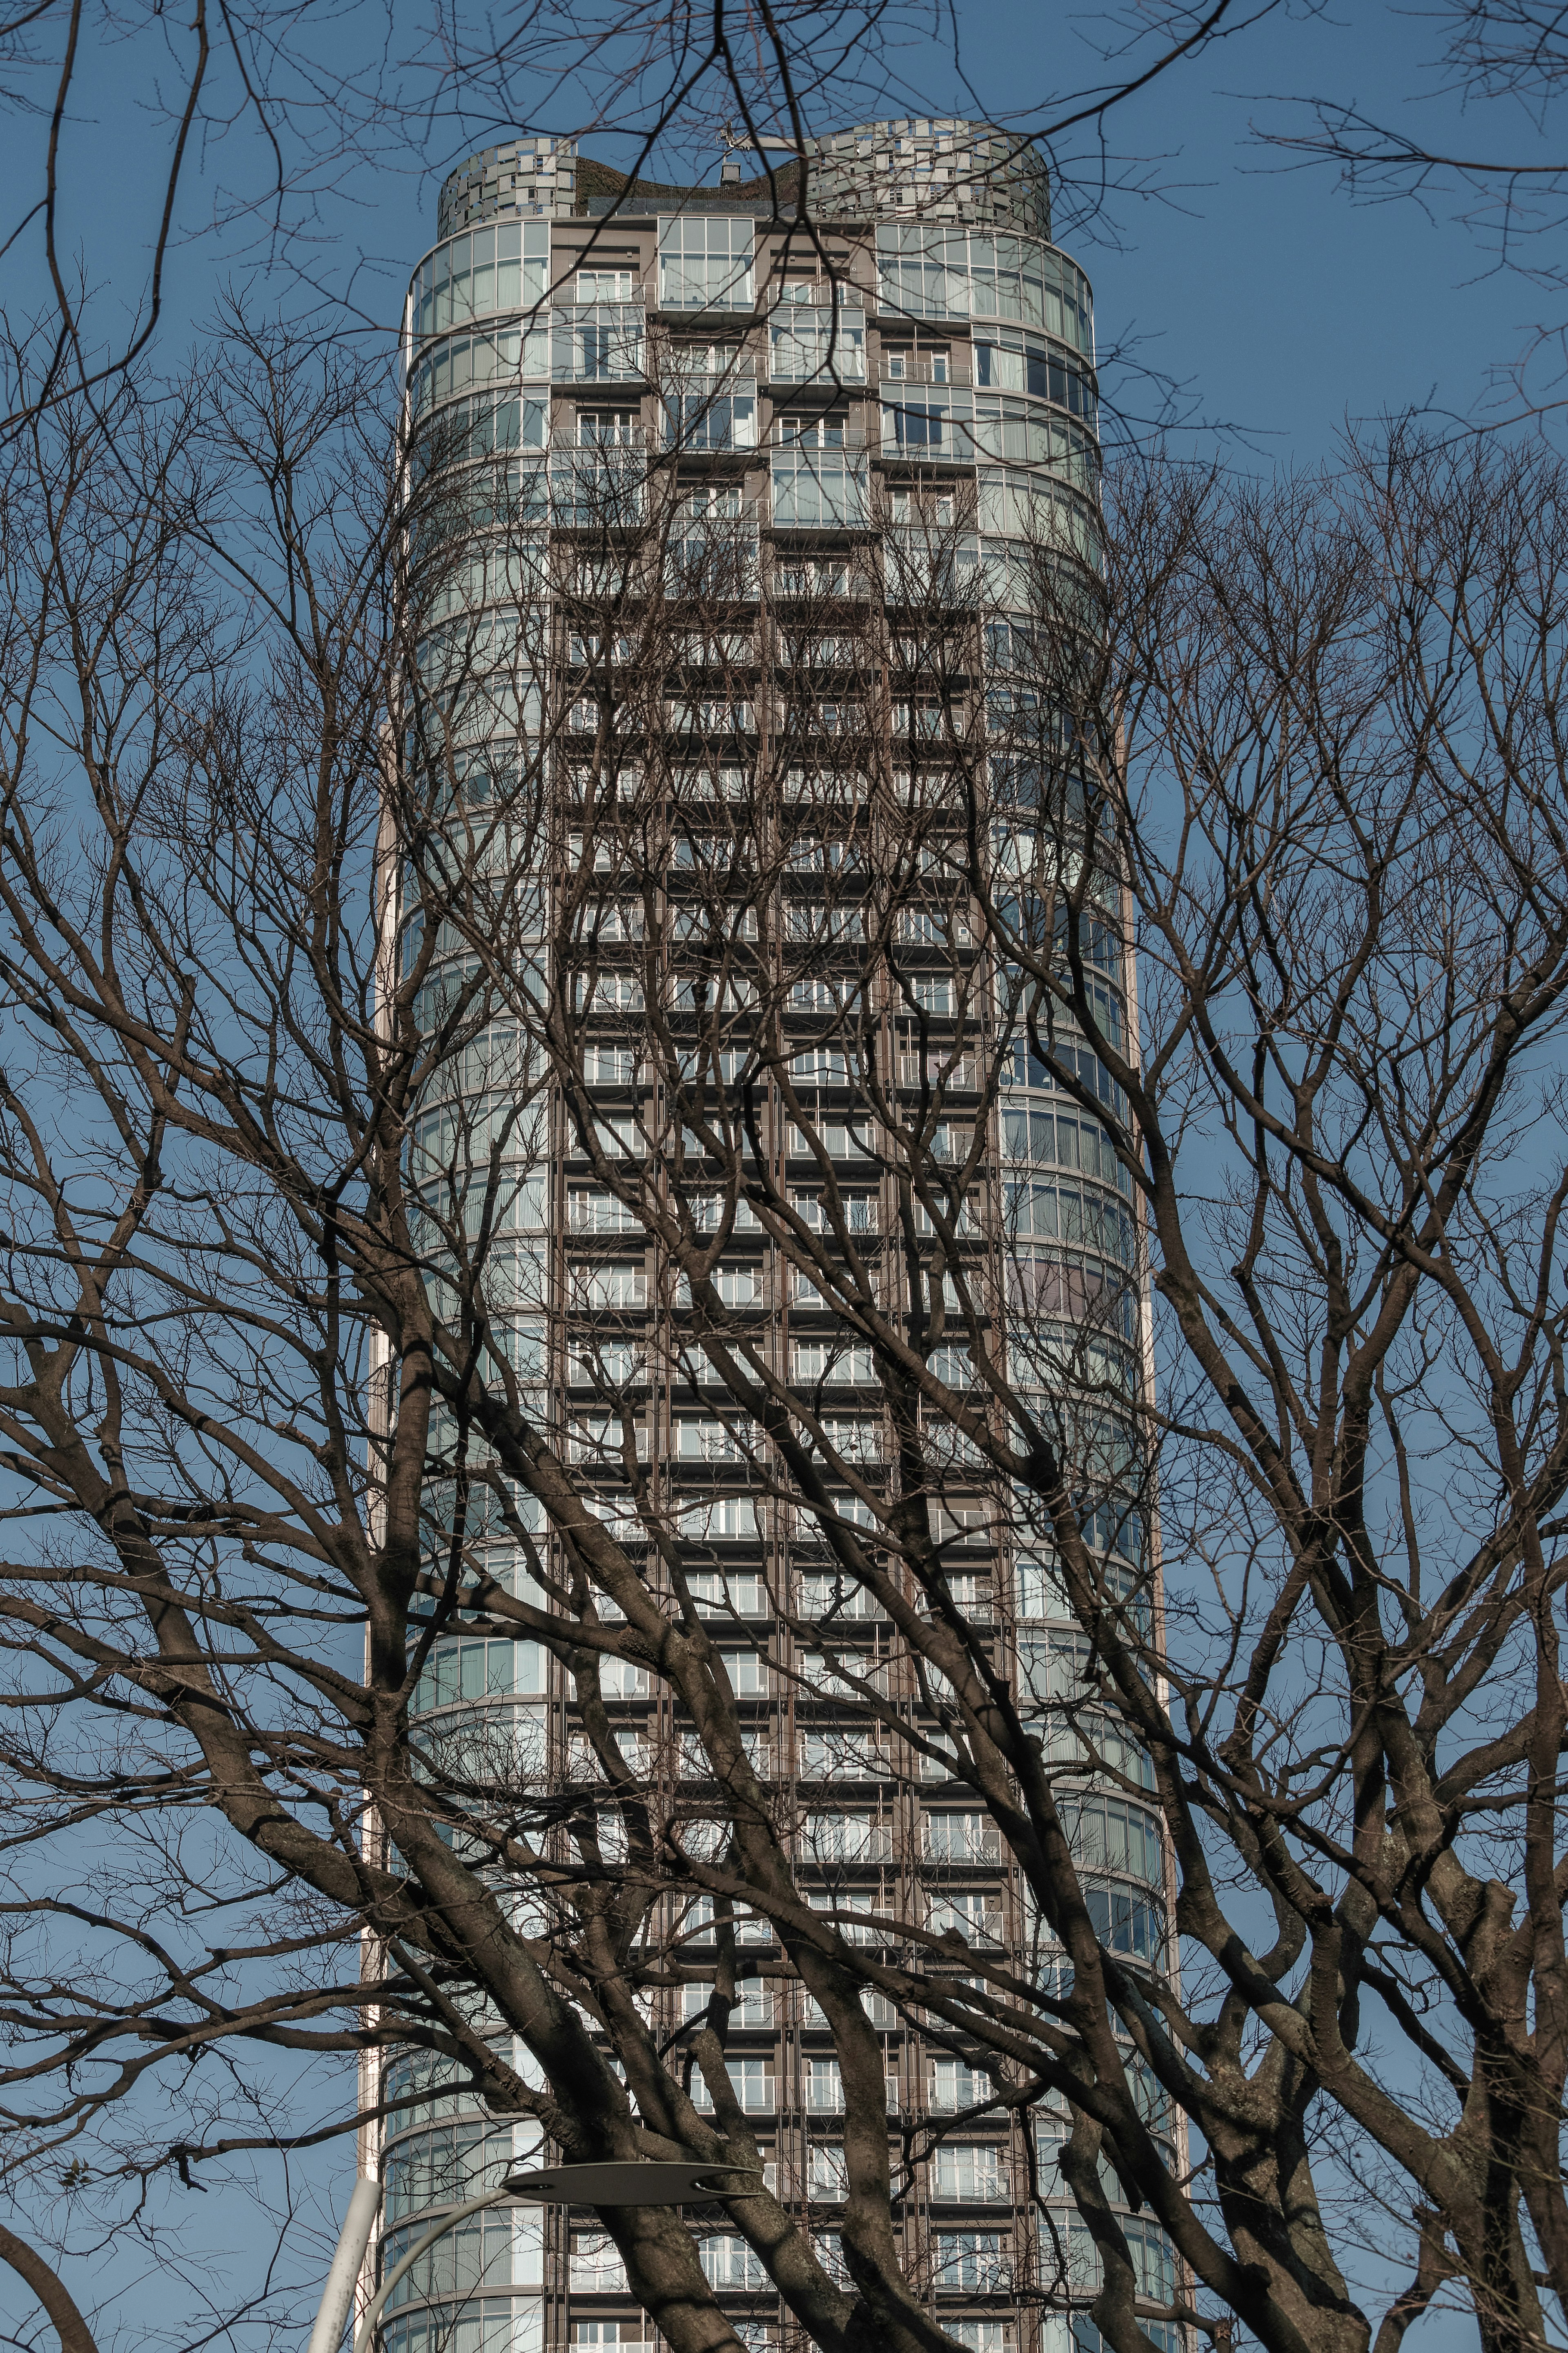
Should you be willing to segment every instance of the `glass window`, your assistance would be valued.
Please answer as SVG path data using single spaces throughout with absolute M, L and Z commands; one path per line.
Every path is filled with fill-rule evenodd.
M 837 2232 L 814 2233 L 814 2249 L 822 2266 L 835 2284 L 852 2293 L 854 2284 L 843 2253 L 841 2234 Z
M 993 2094 L 989 2073 L 957 2058 L 937 2058 L 931 2062 L 929 2093 L 931 2108 L 937 2113 L 954 2114 L 985 2105 Z
M 833 1812 L 814 1814 L 805 1825 L 805 1844 L 809 1858 L 818 1862 L 858 1862 L 885 1859 L 890 1852 L 889 1827 L 876 1816 L 866 1812 Z
M 934 2278 L 939 2289 L 984 2293 L 1004 2291 L 1011 2284 L 1011 2273 L 1005 2260 L 1005 2241 L 1001 2233 L 994 2232 L 939 2232 L 936 2235 Z M 943 2324 L 951 2330 L 951 2322 Z
M 925 399 L 884 403 L 882 409 L 882 442 L 884 448 L 915 451 L 944 450 L 952 455 L 967 455 L 955 445 L 952 420 L 947 400 L 932 396 Z
M 495 2127 L 478 2123 L 450 2125 L 405 2139 L 386 2153 L 383 2167 L 385 2219 L 388 2225 L 432 2206 L 459 2202 L 497 2186 L 512 2163 L 512 2135 L 510 2126 Z
M 526 398 L 515 393 L 489 394 L 449 403 L 420 437 L 420 456 L 427 463 L 444 466 L 523 448 L 542 448 L 546 441 L 549 401 L 542 396 Z
M 413 335 L 417 342 L 486 313 L 530 309 L 543 299 L 546 289 L 550 231 L 547 224 L 501 224 L 451 238 L 429 256 L 414 278 L 410 296 L 410 318 Z
M 964 316 L 969 311 L 967 238 L 963 230 L 935 228 L 918 223 L 884 227 L 879 230 L 879 299 L 884 306 L 910 316 Z
M 1089 512 L 1072 493 L 1020 469 L 984 466 L 978 472 L 980 529 L 1024 539 L 1037 547 L 1062 546 L 1072 550 L 1087 562 L 1097 561 L 1097 534 Z
M 752 395 L 721 394 L 706 391 L 688 391 L 666 400 L 666 428 L 668 444 L 688 449 L 728 451 L 754 448 L 757 436 L 756 401 Z
M 791 1378 L 799 1385 L 832 1382 L 871 1384 L 876 1378 L 873 1352 L 869 1347 L 825 1339 L 793 1343 L 791 1359 Z
M 1097 1936 L 1107 1950 L 1163 1964 L 1164 1957 L 1163 1918 L 1161 1909 L 1121 1890 L 1090 1888 L 1085 1891 L 1085 1905 Z
M 591 311 L 555 312 L 552 322 L 551 371 L 555 381 L 609 382 L 639 378 L 644 374 L 642 311 L 603 307 Z
M 681 341 L 668 347 L 664 356 L 668 377 L 679 381 L 691 377 L 719 377 L 733 375 L 750 378 L 752 373 L 749 354 L 742 344 L 734 342 Z
M 1126 1801 L 1096 1796 L 1064 1799 L 1062 1815 L 1064 1830 L 1079 1862 L 1090 1868 L 1100 1866 L 1131 1874 L 1159 1889 L 1163 1887 L 1164 1860 L 1158 1820 L 1153 1814 Z
M 739 1462 L 745 1458 L 745 1448 L 750 1437 L 750 1423 L 744 1416 L 731 1422 L 716 1419 L 681 1419 L 676 1423 L 677 1452 L 682 1460 Z
M 935 2152 L 933 2196 L 942 2200 L 992 2203 L 1006 2201 L 1010 2193 L 1005 2152 L 995 2145 L 944 2143 Z
M 760 1577 L 753 1571 L 731 1571 L 721 1569 L 688 1570 L 688 1587 L 699 1613 L 750 1618 L 769 1615 L 767 1592 Z
M 841 451 L 847 445 L 847 417 L 841 413 L 814 414 L 780 417 L 775 426 L 775 438 L 781 445 L 804 449 Z
M 742 1980 L 735 1989 L 731 2013 L 731 2025 L 752 2031 L 769 2029 L 773 2023 L 773 1999 L 771 1986 L 763 1980 Z M 703 2015 L 715 1989 L 710 1981 L 689 1981 L 682 1989 L 683 2014 L 689 2021 Z M 722 1823 L 707 1825 L 715 1834 L 714 1852 L 718 1852 L 728 1831 Z M 694 1762 L 691 1770 L 706 1773 L 705 1759 Z
M 387 2324 L 383 2338 L 388 2353 L 543 2353 L 543 2303 L 539 2297 L 489 2296 L 475 2306 L 466 2302 L 433 2304 Z M 466 2299 L 470 2283 L 465 2278 L 459 2294 Z M 644 2353 L 655 2353 L 650 2342 Z
M 574 1303 L 588 1308 L 642 1309 L 647 1305 L 647 1275 L 642 1262 L 628 1264 L 602 1264 L 574 1268 L 568 1275 L 568 1290 Z
M 933 1813 L 926 1820 L 926 1852 L 931 1858 L 966 1862 L 995 1859 L 999 1852 L 999 1835 L 996 1824 L 987 1813 L 969 1811 Z
M 991 1890 L 934 1894 L 930 1898 L 927 1925 L 933 1935 L 955 1933 L 971 1944 L 990 1946 L 999 1943 L 1002 1921 L 999 1895 Z
M 726 2062 L 726 2072 L 738 2105 L 746 2113 L 769 2113 L 775 2106 L 775 2080 L 772 2056 L 729 2057 Z M 694 2067 L 690 2084 L 692 2105 L 700 2113 L 712 2113 L 712 2097 L 700 2073 Z
M 580 409 L 577 413 L 579 444 L 583 446 L 632 446 L 636 439 L 639 419 L 636 408 Z
M 797 312 L 774 321 L 770 327 L 769 373 L 773 381 L 792 383 L 862 383 L 867 379 L 864 316 L 858 311 L 822 318 Z
M 601 2232 L 574 2233 L 570 2249 L 570 2287 L 574 2292 L 600 2293 L 626 2293 L 626 2284 L 624 2258 L 608 2233 Z
M 624 302 L 632 299 L 633 273 L 628 269 L 595 268 L 577 271 L 574 287 L 574 300 L 580 303 Z
M 884 308 L 912 318 L 950 316 L 1013 322 L 1057 335 L 1087 357 L 1092 352 L 1092 319 L 1087 281 L 1072 263 L 1035 238 L 1015 235 L 936 227 L 921 223 L 901 223 L 879 229 L 879 299 Z
M 762 2258 L 739 2234 L 710 2234 L 699 2240 L 699 2253 L 705 2276 L 714 2288 L 760 2290 L 770 2285 Z
M 661 220 L 659 227 L 659 301 L 664 309 L 752 309 L 753 305 L 753 226 L 749 219 L 683 216 Z
M 514 326 L 449 337 L 433 347 L 411 372 L 409 378 L 409 405 L 414 417 L 476 385 L 487 385 L 510 378 L 547 376 L 548 341 L 542 330 L 525 330 Z
M 808 2110 L 818 2113 L 841 2113 L 845 2105 L 840 2066 L 837 2058 L 813 2057 L 806 2061 L 805 2104 Z
M 755 1541 L 765 1532 L 758 1518 L 761 1507 L 755 1498 L 744 1495 L 731 1495 L 681 1507 L 677 1515 L 681 1536 L 687 1542 Z
M 508 1694 L 541 1694 L 547 1690 L 548 1661 L 540 1644 L 499 1639 L 470 1638 L 436 1643 L 416 1688 L 412 1711 L 416 1715 L 465 1699 Z
M 813 457 L 804 452 L 799 458 L 777 457 L 772 470 L 773 522 L 776 525 L 810 527 L 864 526 L 867 515 L 867 480 L 864 468 L 852 458 Z

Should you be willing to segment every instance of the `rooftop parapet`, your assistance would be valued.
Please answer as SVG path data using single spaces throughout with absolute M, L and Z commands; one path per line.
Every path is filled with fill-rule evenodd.
M 817 217 L 846 220 L 931 220 L 933 224 L 998 228 L 1050 238 L 1050 198 L 1047 166 L 1027 139 L 994 126 L 957 118 L 910 118 L 870 122 L 814 139 L 808 143 L 808 202 Z M 782 154 L 753 178 L 733 183 L 680 185 L 632 177 L 595 158 L 578 155 L 576 140 L 517 134 L 466 159 L 444 181 L 438 204 L 437 239 L 497 218 L 601 216 L 618 211 L 705 209 L 789 217 L 798 206 L 800 164 Z

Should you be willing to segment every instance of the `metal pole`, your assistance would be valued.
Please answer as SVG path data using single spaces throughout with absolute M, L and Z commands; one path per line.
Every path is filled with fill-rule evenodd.
M 420 2257 L 436 2245 L 456 2225 L 468 2217 L 517 2193 L 509 2184 L 451 2210 L 431 2230 L 420 2237 L 387 2275 L 367 2309 L 354 2338 L 353 2353 L 367 2353 L 374 2340 L 375 2329 L 390 2295 Z M 313 2339 L 311 2353 L 317 2353 Z
M 605 2207 L 703 2202 L 747 2195 L 763 2178 L 749 2168 L 730 2166 L 640 2160 L 560 2166 L 510 2177 L 500 2188 L 449 2210 L 395 2265 L 370 2303 L 355 2335 L 353 2353 L 369 2353 L 377 2326 L 392 2292 L 419 2259 L 461 2221 L 505 2199 Z M 352 2295 L 381 2196 L 379 2184 L 362 2179 L 356 2186 L 311 2336 L 309 2353 L 337 2353 Z M 713 2176 L 739 2176 L 741 2186 L 725 2190 L 714 2188 Z
M 381 2198 L 381 2185 L 363 2176 L 357 2180 L 326 2281 L 310 2341 L 309 2353 L 337 2353 Z

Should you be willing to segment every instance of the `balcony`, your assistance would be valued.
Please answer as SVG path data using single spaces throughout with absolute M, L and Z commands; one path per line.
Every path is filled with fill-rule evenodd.
M 971 383 L 966 353 L 956 351 L 948 355 L 910 356 L 885 353 L 879 369 L 879 385 L 919 385 L 969 387 Z
M 868 1863 L 891 1861 L 893 1842 L 891 1822 L 876 1815 L 835 1810 L 815 1810 L 802 1833 L 805 1859 L 820 1867 L 834 1867 L 845 1863 Z
M 1006 2159 L 1001 2150 L 949 2144 L 937 2149 L 931 2196 L 935 2201 L 990 2204 L 1009 2202 L 1011 2192 Z
M 881 1603 L 874 1594 L 839 1573 L 801 1574 L 797 1579 L 797 1608 L 801 1615 L 810 1620 L 880 1619 L 885 1615 Z
M 964 1865 L 997 1862 L 1000 1852 L 1000 1835 L 996 1824 L 986 1816 L 972 1813 L 928 1814 L 924 1825 L 924 1855 L 928 1862 Z
M 864 311 L 858 306 L 840 305 L 836 314 L 829 305 L 788 304 L 775 308 L 769 322 L 767 370 L 771 381 L 830 388 L 865 384 L 867 376 Z
M 869 515 L 868 485 L 863 446 L 852 442 L 837 448 L 812 448 L 796 441 L 774 446 L 772 456 L 772 510 L 774 527 L 785 529 L 865 529 Z
M 992 2080 L 984 2069 L 972 2067 L 958 2061 L 934 2061 L 928 2078 L 927 2106 L 932 2114 L 955 2114 L 985 2106 L 994 2097 Z
M 679 392 L 667 396 L 664 405 L 663 447 L 688 454 L 735 455 L 753 451 L 758 446 L 757 402 L 752 385 L 739 385 L 731 378 L 707 380 L 684 379 Z
M 731 2088 L 740 2108 L 746 2114 L 771 2114 L 776 2109 L 776 2080 L 771 2060 L 742 2057 L 728 2059 L 725 2066 Z M 713 2099 L 705 2080 L 694 2068 L 690 2085 L 692 2105 L 699 2113 L 713 2114 Z
M 694 518 L 690 528 L 667 542 L 664 564 L 665 595 L 707 605 L 716 599 L 742 603 L 752 602 L 757 596 L 761 566 L 758 537 L 742 522 L 726 518 Z
M 641 381 L 645 374 L 646 315 L 642 301 L 609 304 L 574 305 L 552 311 L 551 331 L 551 369 L 552 381 L 559 383 L 600 383 Z
M 568 447 L 551 460 L 551 494 L 552 513 L 559 527 L 614 531 L 636 528 L 646 512 L 647 458 L 640 448 L 607 440 Z

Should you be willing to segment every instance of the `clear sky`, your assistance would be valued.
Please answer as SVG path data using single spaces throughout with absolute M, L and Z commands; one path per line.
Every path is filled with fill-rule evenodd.
M 1284 0 L 1262 21 L 1170 74 L 1118 113 L 1110 132 L 1124 174 L 1157 192 L 1117 196 L 1099 221 L 1059 231 L 1095 278 L 1101 350 L 1136 339 L 1136 356 L 1183 384 L 1189 413 L 1240 430 L 1230 450 L 1247 465 L 1324 455 L 1345 420 L 1431 402 L 1461 417 L 1479 413 L 1493 370 L 1518 354 L 1533 323 L 1568 314 L 1568 305 L 1494 260 L 1456 217 L 1457 202 L 1351 204 L 1323 165 L 1298 168 L 1254 142 L 1254 128 L 1303 121 L 1270 97 L 1325 93 L 1481 151 L 1535 157 L 1548 152 L 1517 106 L 1494 102 L 1462 116 L 1428 67 L 1438 34 L 1432 16 L 1379 1 Z M 97 50 L 66 150 L 64 216 L 109 321 L 140 283 L 158 195 L 159 133 L 144 109 L 152 80 L 146 54 L 124 44 Z M 405 269 L 434 235 L 435 194 L 443 167 L 494 125 L 479 115 L 472 141 L 448 117 L 429 128 L 423 156 L 384 138 L 347 174 L 323 171 L 315 217 L 290 250 L 329 298 L 352 287 L 369 319 L 395 321 Z M 1107 13 L 1053 0 L 958 0 L 966 93 L 942 43 L 911 37 L 897 57 L 910 96 L 882 111 L 989 111 L 997 121 L 1098 78 L 1081 32 Z M 257 240 L 201 231 L 174 259 L 167 356 L 224 285 L 268 275 Z M 241 132 L 199 154 L 181 207 L 188 225 L 209 218 L 214 188 L 259 185 L 259 143 Z M 368 70 L 382 17 L 374 0 L 350 0 L 322 16 L 324 53 L 344 70 Z M 44 290 L 32 238 L 25 235 L 0 262 L 0 295 L 17 314 Z M 522 84 L 537 127 L 574 128 L 584 101 L 568 88 L 553 99 Z M 416 88 L 421 69 L 417 8 L 391 0 L 401 26 L 400 87 Z M 600 134 L 584 144 L 611 162 L 630 160 L 626 143 Z M 691 148 L 656 157 L 649 168 L 685 177 Z M 11 114 L 20 153 L 39 129 Z M 1555 264 L 1564 239 L 1549 235 L 1538 250 Z M 718 152 L 708 133 L 698 146 L 716 176 Z M 865 109 L 848 93 L 847 120 Z

